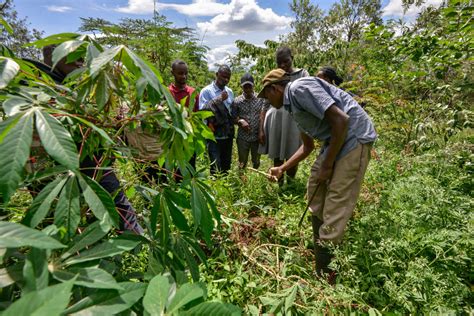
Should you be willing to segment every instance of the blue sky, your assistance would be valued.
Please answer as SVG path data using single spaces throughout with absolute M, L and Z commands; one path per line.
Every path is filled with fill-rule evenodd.
M 277 39 L 279 35 L 287 33 L 291 30 L 289 26 L 292 15 L 288 5 L 291 0 L 156 0 L 156 6 L 159 13 L 165 15 L 176 27 L 188 26 L 197 30 L 197 34 L 210 49 L 208 56 L 209 65 L 220 61 L 226 56 L 236 51 L 235 40 L 240 39 L 260 46 L 267 39 Z M 90 17 L 101 18 L 114 22 L 126 17 L 135 18 L 150 18 L 153 13 L 153 0 L 14 0 L 15 7 L 21 17 L 27 17 L 31 27 L 44 31 L 46 35 L 64 32 L 77 32 L 81 22 L 80 17 Z M 395 18 L 402 17 L 401 0 L 382 0 L 385 16 Z M 313 0 L 312 2 L 327 11 L 335 0 Z M 407 11 L 408 15 L 416 14 L 416 10 Z M 427 0 L 432 3 L 438 3 L 442 0 Z

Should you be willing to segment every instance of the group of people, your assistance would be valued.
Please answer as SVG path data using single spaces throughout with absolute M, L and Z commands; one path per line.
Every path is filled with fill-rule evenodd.
M 328 268 L 332 258 L 331 245 L 336 245 L 341 242 L 348 222 L 354 211 L 364 176 L 370 159 L 371 149 L 377 135 L 372 121 L 361 105 L 354 99 L 355 95 L 338 87 L 343 81 L 332 67 L 322 67 L 314 78 L 304 69 L 293 68 L 293 57 L 288 47 L 280 47 L 276 53 L 276 61 L 278 68 L 268 72 L 262 81 L 263 89 L 256 95 L 254 91 L 254 78 L 246 73 L 241 79 L 242 94 L 234 99 L 233 91 L 227 86 L 231 76 L 231 69 L 226 66 L 221 66 L 216 73 L 216 80 L 202 90 L 199 100 L 199 109 L 213 111 L 214 117 L 207 122 L 214 133 L 216 141 L 208 141 L 208 151 L 211 162 L 211 174 L 217 171 L 226 172 L 230 169 L 234 131 L 234 124 L 238 124 L 237 143 L 240 168 L 245 168 L 250 152 L 254 168 L 259 168 L 259 154 L 267 154 L 273 161 L 274 167 L 269 170 L 269 175 L 281 184 L 285 173 L 290 181 L 295 177 L 299 162 L 305 159 L 314 149 L 314 138 L 323 142 L 320 154 L 312 166 L 307 188 L 308 207 L 311 211 L 316 269 L 317 276 L 326 276 L 331 283 L 334 279 L 334 273 Z
M 281 184 L 285 173 L 290 181 L 295 177 L 299 162 L 308 157 L 314 148 L 314 138 L 323 142 L 320 154 L 312 166 L 307 188 L 308 207 L 312 213 L 312 223 L 316 260 L 316 275 L 323 276 L 331 272 L 328 266 L 332 257 L 329 245 L 340 243 L 347 223 L 353 213 L 370 156 L 370 150 L 377 136 L 372 122 L 368 115 L 351 94 L 337 87 L 343 81 L 331 67 L 323 67 L 314 78 L 304 69 L 293 68 L 293 57 L 288 47 L 280 47 L 276 53 L 277 68 L 268 72 L 262 81 L 262 90 L 257 94 L 254 89 L 255 80 L 248 72 L 239 79 L 242 93 L 236 97 L 228 84 L 232 74 L 231 69 L 225 65 L 219 67 L 214 81 L 202 89 L 196 96 L 194 110 L 212 111 L 213 115 L 205 121 L 214 134 L 215 140 L 208 140 L 207 147 L 211 165 L 211 174 L 226 173 L 231 169 L 233 140 L 237 124 L 237 143 L 239 167 L 245 169 L 250 154 L 253 167 L 259 168 L 261 154 L 267 154 L 273 161 L 273 167 L 267 172 Z M 119 187 L 113 168 L 101 177 L 100 184 L 115 197 L 116 206 L 121 214 L 123 227 L 140 234 L 142 230 L 137 221 L 135 211 Z M 169 90 L 177 102 L 184 100 L 187 107 L 195 89 L 187 85 L 188 67 L 184 61 L 176 60 L 170 67 L 175 81 L 169 85 Z M 59 74 L 57 81 L 61 82 L 72 69 L 63 68 L 60 61 L 53 74 Z M 160 153 L 160 149 L 156 148 L 154 155 L 146 159 L 156 162 L 154 168 L 160 169 L 155 159 Z M 91 170 L 97 160 L 86 160 L 81 164 Z M 51 52 L 45 55 L 45 63 L 51 65 Z M 156 145 L 158 140 L 151 135 L 150 141 Z M 153 148 L 145 144 L 145 151 Z M 190 163 L 195 167 L 195 156 Z

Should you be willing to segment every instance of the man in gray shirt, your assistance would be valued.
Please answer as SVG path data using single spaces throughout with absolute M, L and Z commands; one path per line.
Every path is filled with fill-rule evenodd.
M 364 175 L 370 158 L 370 149 L 377 136 L 371 119 L 358 103 L 346 92 L 319 78 L 311 77 L 300 78 L 292 82 L 283 69 L 274 69 L 267 74 L 263 80 L 263 88 L 258 96 L 265 98 L 276 108 L 284 107 L 292 115 L 300 130 L 303 144 L 293 156 L 281 166 L 270 169 L 270 174 L 278 178 L 287 170 L 307 157 L 314 148 L 314 139 L 318 139 L 324 142 L 319 156 L 313 165 L 308 183 L 308 203 L 312 213 L 312 221 L 316 260 L 316 271 L 319 276 L 331 272 L 328 268 L 331 258 L 331 253 L 327 247 L 328 243 L 337 244 L 341 242 L 347 222 L 351 216 L 355 207 Z

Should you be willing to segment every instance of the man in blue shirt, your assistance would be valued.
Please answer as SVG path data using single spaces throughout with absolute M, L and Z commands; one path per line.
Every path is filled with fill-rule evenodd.
M 328 268 L 331 258 L 331 254 L 325 246 L 329 243 L 336 244 L 341 242 L 346 225 L 352 214 L 355 207 L 364 175 L 370 159 L 370 149 L 377 136 L 371 119 L 358 103 L 346 92 L 319 78 L 313 77 L 304 77 L 291 82 L 283 69 L 274 69 L 267 74 L 263 80 L 263 88 L 258 97 L 267 98 L 274 108 L 284 107 L 292 115 L 300 130 L 303 144 L 294 155 L 281 166 L 270 169 L 270 174 L 278 178 L 288 169 L 307 157 L 314 148 L 314 139 L 318 139 L 324 142 L 320 155 L 313 165 L 308 183 L 308 204 L 312 212 L 313 236 L 315 243 L 316 265 L 316 271 L 319 276 L 331 272 Z
M 227 174 L 231 167 L 232 150 L 234 131 L 231 106 L 234 99 L 233 91 L 227 85 L 231 77 L 231 71 L 228 65 L 221 65 L 216 73 L 216 80 L 201 90 L 199 101 L 199 109 L 211 111 L 215 115 L 207 120 L 209 126 L 214 133 L 215 141 L 209 140 L 207 144 L 208 152 L 211 163 L 211 175 L 220 172 Z

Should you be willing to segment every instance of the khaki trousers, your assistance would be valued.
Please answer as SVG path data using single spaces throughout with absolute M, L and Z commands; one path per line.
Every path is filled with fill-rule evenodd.
M 315 194 L 317 176 L 322 163 L 323 157 L 319 156 L 316 160 L 311 169 L 311 173 L 307 187 L 307 196 L 309 200 L 314 195 L 309 207 L 313 214 L 323 221 L 319 231 L 319 239 L 324 242 L 330 242 L 337 244 L 341 242 L 348 221 L 352 215 L 360 192 L 361 184 L 369 162 L 372 144 L 360 144 L 336 162 L 333 169 L 333 174 L 329 182 L 320 184 Z

